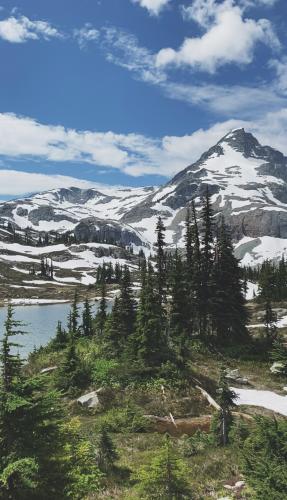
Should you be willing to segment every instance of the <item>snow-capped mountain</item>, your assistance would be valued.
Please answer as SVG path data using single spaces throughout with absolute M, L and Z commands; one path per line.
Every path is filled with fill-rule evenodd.
M 6 225 L 13 226 L 15 232 L 31 228 L 33 238 L 37 238 L 40 233 L 55 232 L 59 233 L 74 232 L 77 242 L 85 243 L 98 241 L 105 237 L 125 245 L 130 244 L 152 248 L 155 236 L 155 227 L 158 216 L 162 216 L 167 227 L 167 243 L 171 246 L 182 246 L 183 240 L 184 222 L 187 208 L 193 199 L 199 210 L 201 197 L 205 192 L 208 185 L 216 215 L 223 214 L 227 223 L 231 228 L 237 255 L 242 258 L 244 264 L 260 262 L 265 258 L 279 258 L 287 249 L 287 158 L 281 153 L 268 146 L 261 146 L 256 138 L 242 129 L 237 129 L 230 132 L 215 145 L 202 155 L 199 160 L 183 170 L 165 185 L 158 188 L 104 188 L 83 190 L 78 188 L 60 189 L 38 194 L 24 199 L 12 201 L 0 204 L 0 239 L 9 242 L 9 232 Z

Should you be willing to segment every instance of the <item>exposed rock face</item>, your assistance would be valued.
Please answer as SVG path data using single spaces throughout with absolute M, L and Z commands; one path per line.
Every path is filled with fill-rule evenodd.
M 195 162 L 180 172 L 164 186 L 157 188 L 116 188 L 82 189 L 72 187 L 68 189 L 60 189 L 36 195 L 29 198 L 0 204 L 0 239 L 2 238 L 1 227 L 8 223 L 16 229 L 24 230 L 28 227 L 38 233 L 50 231 L 65 232 L 75 232 L 77 239 L 81 242 L 96 241 L 104 235 L 110 240 L 114 239 L 124 245 L 143 245 L 152 247 L 155 240 L 155 229 L 157 218 L 161 214 L 167 228 L 167 243 L 171 246 L 183 246 L 184 221 L 187 209 L 193 200 L 198 210 L 207 186 L 212 197 L 212 204 L 217 218 L 224 216 L 226 223 L 230 226 L 238 257 L 249 255 L 251 261 L 256 262 L 271 248 L 273 252 L 268 258 L 279 258 L 283 252 L 287 251 L 287 158 L 281 153 L 268 146 L 262 146 L 254 136 L 243 129 L 237 129 L 228 134 L 206 152 Z M 268 238 L 286 239 L 286 247 L 281 245 L 276 254 L 276 241 L 265 240 Z

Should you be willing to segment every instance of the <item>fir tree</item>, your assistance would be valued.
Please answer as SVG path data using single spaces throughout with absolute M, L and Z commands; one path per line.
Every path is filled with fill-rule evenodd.
M 219 229 L 215 253 L 215 259 L 209 281 L 210 283 L 210 289 L 213 293 L 209 297 L 209 305 L 211 321 L 211 329 L 218 342 L 235 341 L 240 341 L 248 339 L 248 331 L 247 329 L 248 315 L 245 305 L 245 299 L 243 289 L 243 284 L 239 267 L 238 262 L 233 253 L 233 249 L 229 232 L 223 220 Z
M 167 279 L 166 274 L 166 269 L 165 238 L 165 227 L 160 216 L 157 223 L 156 228 L 157 241 L 155 246 L 157 250 L 156 253 L 156 258 L 157 280 L 157 288 L 161 304 L 166 301 L 166 283 Z
M 77 389 L 85 387 L 90 381 L 90 374 L 77 353 L 74 335 L 71 333 L 70 339 L 65 355 L 64 359 L 57 373 L 57 384 L 58 388 L 67 392 L 74 393 Z
M 72 305 L 71 311 L 70 326 L 70 332 L 74 335 L 78 335 L 79 333 L 79 320 L 80 316 L 78 302 L 78 293 L 76 289 L 74 296 L 74 299 Z
M 137 313 L 136 326 L 135 332 L 132 338 L 132 343 L 134 355 L 144 366 L 158 366 L 167 359 L 167 342 L 166 333 L 163 328 L 162 321 L 161 302 L 157 290 L 156 283 L 157 277 L 155 276 L 152 264 L 149 261 L 147 272 L 145 268 L 142 269 L 142 283 L 140 299 Z
M 121 350 L 120 348 L 121 340 L 119 329 L 120 319 L 121 321 L 121 315 L 119 298 L 116 295 L 114 302 L 111 313 L 107 318 L 105 325 L 104 332 L 104 342 L 102 348 L 103 354 L 108 357 L 115 358 L 120 356 Z
M 191 336 L 191 332 L 188 311 L 190 304 L 188 300 L 187 289 L 184 271 L 184 266 L 178 251 L 176 249 L 171 276 L 170 291 L 171 298 L 169 308 L 169 339 L 171 346 L 171 351 L 175 354 L 177 362 L 181 368 L 184 368 L 187 359 L 189 355 L 189 341 Z
M 89 301 L 87 297 L 86 298 L 84 304 L 84 306 L 82 316 L 82 332 L 84 337 L 92 337 L 93 333 L 93 322 L 92 317 L 91 306 Z
M 115 446 L 109 434 L 104 426 L 102 426 L 98 434 L 96 447 L 97 451 L 97 463 L 100 470 L 105 473 L 109 473 L 114 467 L 115 461 L 117 460 L 118 456 Z
M 52 338 L 52 347 L 56 349 L 62 349 L 66 347 L 68 341 L 68 337 L 66 332 L 62 327 L 62 323 L 59 321 L 57 325 L 56 334 L 54 338 L 53 340 Z
M 221 408 L 215 420 L 215 432 L 219 445 L 224 446 L 228 444 L 229 433 L 232 422 L 232 418 L 231 409 L 235 406 L 236 394 L 229 387 L 228 382 L 226 378 L 226 371 L 223 367 L 221 370 L 219 382 L 217 392 L 217 402 Z
M 130 272 L 128 266 L 125 266 L 123 270 L 122 280 L 120 285 L 119 306 L 119 321 L 118 328 L 119 336 L 121 344 L 124 352 L 127 347 L 128 342 L 134 330 L 136 310 L 136 304 L 134 300 L 131 285 L 131 279 Z
M 283 336 L 277 336 L 275 339 L 271 353 L 271 359 L 276 363 L 280 363 L 280 374 L 287 376 L 287 344 L 282 337 Z
M 200 308 L 199 312 L 200 316 L 200 330 L 202 335 L 205 336 L 208 334 L 208 330 L 210 315 L 210 299 L 212 294 L 210 281 L 213 262 L 213 211 L 211 205 L 211 196 L 207 185 L 205 196 L 203 202 L 202 214 L 203 236 L 203 244 L 201 262 L 201 279 L 200 302 Z
M 264 321 L 266 338 L 269 344 L 272 345 L 276 339 L 278 330 L 277 329 L 277 316 L 275 312 L 273 311 L 271 303 L 268 299 L 265 305 L 265 312 L 263 320 Z
M 103 281 L 101 288 L 101 299 L 99 304 L 99 308 L 96 315 L 96 326 L 97 332 L 100 338 L 102 338 L 105 326 L 107 319 L 107 308 L 106 289 L 106 285 Z
M 172 500 L 183 500 L 185 499 L 192 500 L 193 497 L 187 483 L 186 478 L 188 476 L 186 464 L 178 458 L 172 448 L 169 436 L 166 436 L 164 445 L 162 450 L 151 460 L 151 464 L 145 467 L 142 467 L 137 475 L 139 482 L 139 491 L 141 495 L 141 498 L 149 499 Z

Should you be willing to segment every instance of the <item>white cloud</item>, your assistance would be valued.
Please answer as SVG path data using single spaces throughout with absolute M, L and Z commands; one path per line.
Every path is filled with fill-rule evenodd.
M 287 94 L 287 57 L 283 57 L 280 61 L 275 59 L 270 61 L 269 66 L 275 70 L 277 76 L 276 85 L 278 91 L 284 93 L 282 94 Z
M 52 38 L 58 38 L 63 36 L 57 29 L 47 22 L 41 20 L 31 21 L 28 17 L 24 16 L 16 17 L 12 16 L 8 18 L 0 21 L 0 38 L 8 42 L 13 43 L 23 43 L 29 40 L 37 40 L 41 38 L 48 40 Z
M 78 41 L 80 48 L 84 48 L 88 42 L 90 42 L 98 40 L 100 36 L 100 31 L 92 27 L 91 23 L 87 23 L 83 28 L 79 29 L 75 29 L 73 33 L 74 34 L 74 38 Z
M 219 4 L 214 0 L 196 0 L 191 6 L 184 9 L 185 16 L 198 22 L 207 31 L 200 37 L 186 38 L 179 49 L 167 48 L 161 49 L 157 55 L 157 66 L 162 67 L 170 65 L 190 67 L 213 73 L 220 67 L 230 63 L 241 64 L 248 64 L 252 62 L 255 48 L 259 42 L 278 50 L 280 45 L 279 41 L 272 28 L 270 21 L 263 19 L 256 20 L 243 17 L 243 10 L 231 0 L 227 0 Z
M 57 188 L 65 187 L 67 188 L 73 186 L 82 188 L 99 187 L 99 184 L 72 177 L 59 175 L 47 175 L 39 173 L 30 173 L 14 170 L 0 170 L 0 190 L 1 196 L 9 195 L 12 196 L 16 196 L 23 195 L 28 193 L 44 191 Z
M 231 129 L 242 126 L 253 133 L 264 143 L 272 146 L 280 150 L 287 155 L 286 133 L 287 129 L 287 107 L 279 111 L 270 113 L 256 120 L 228 120 L 216 123 L 207 129 L 200 129 L 191 134 L 183 136 L 166 136 L 157 139 L 138 134 L 116 134 L 112 132 L 105 133 L 88 131 L 67 130 L 62 127 L 42 125 L 29 118 L 18 117 L 14 115 L 0 115 L 0 154 L 4 159 L 3 164 L 7 165 L 8 158 L 43 160 L 48 166 L 50 161 L 69 163 L 73 161 L 86 162 L 93 165 L 101 171 L 103 166 L 111 166 L 131 176 L 154 175 L 172 176 L 199 158 L 204 151 L 213 145 Z M 79 185 L 71 177 L 34 174 L 29 186 L 29 174 L 22 173 L 18 178 L 3 166 L 0 175 L 0 194 L 16 194 L 60 186 Z M 83 181 L 86 186 L 91 183 Z
M 239 118 L 254 117 L 264 114 L 267 110 L 272 111 L 286 106 L 286 98 L 278 94 L 277 87 L 273 82 L 269 84 L 245 85 L 221 85 L 206 83 L 182 83 L 171 80 L 166 73 L 165 68 L 156 66 L 155 57 L 149 50 L 139 45 L 136 37 L 117 28 L 108 28 L 102 32 L 102 45 L 106 53 L 106 57 L 109 61 L 126 69 L 132 73 L 134 78 L 156 86 L 169 98 L 180 100 L 189 104 L 204 107 L 214 112 L 224 115 L 236 114 Z
M 163 8 L 171 1 L 169 0 L 132 0 L 133 2 L 138 4 L 142 7 L 147 9 L 151 15 L 158 15 Z
M 122 30 L 112 27 L 103 30 L 103 39 L 102 43 L 105 50 L 107 60 L 132 72 L 139 79 L 147 83 L 158 84 L 164 81 L 166 78 L 164 71 L 156 67 L 155 60 L 155 56 L 152 55 L 149 50 L 144 47 L 139 46 L 138 41 L 136 37 Z

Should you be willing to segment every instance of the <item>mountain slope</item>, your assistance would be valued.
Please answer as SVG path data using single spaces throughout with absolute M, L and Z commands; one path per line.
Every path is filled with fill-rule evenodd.
M 77 243 L 104 242 L 121 246 L 132 245 L 151 249 L 155 238 L 155 228 L 158 215 L 162 216 L 167 227 L 167 242 L 171 247 L 183 245 L 184 222 L 187 208 L 194 199 L 198 211 L 201 199 L 208 185 L 216 217 L 223 215 L 231 229 L 237 255 L 242 258 L 244 264 L 253 264 L 267 258 L 279 258 L 287 248 L 287 158 L 281 153 L 268 146 L 262 146 L 256 138 L 242 129 L 237 129 L 230 132 L 192 164 L 179 173 L 164 186 L 157 188 L 104 188 L 83 190 L 78 188 L 61 189 L 39 194 L 23 199 L 0 204 L 0 239 L 7 242 L 15 241 L 15 235 L 20 237 L 29 232 L 30 244 L 34 245 L 48 231 L 51 244 L 62 235 L 69 233 L 75 237 Z

